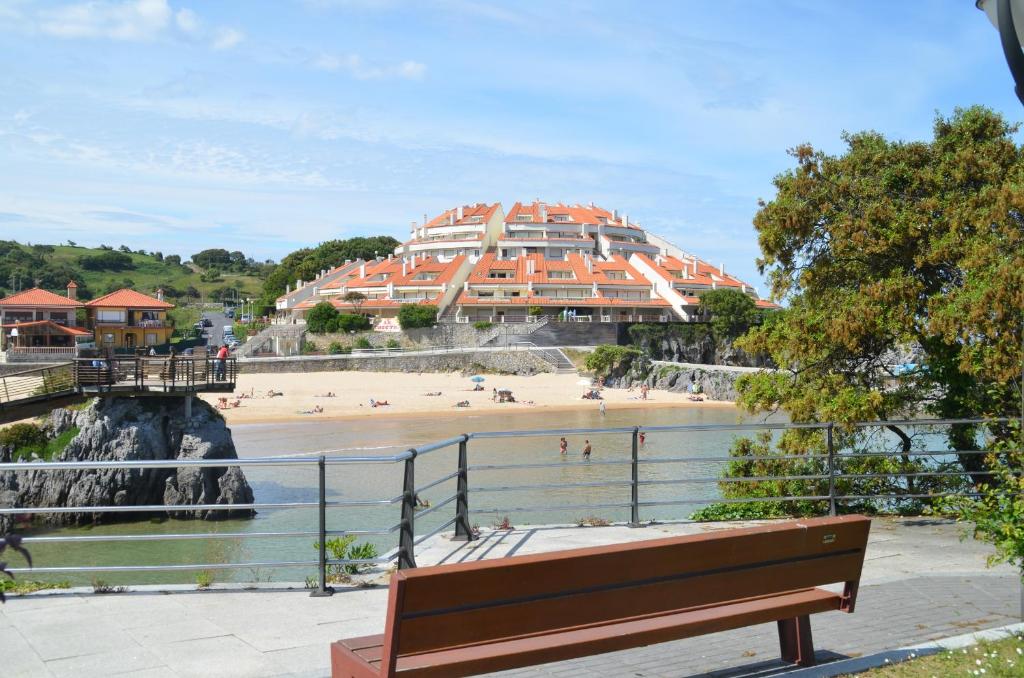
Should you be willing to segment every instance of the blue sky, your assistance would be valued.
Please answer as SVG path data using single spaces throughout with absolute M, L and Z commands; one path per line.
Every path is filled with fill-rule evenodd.
M 756 235 L 750 223 L 760 197 L 772 197 L 772 177 L 792 164 L 784 150 L 802 142 L 839 152 L 842 130 L 876 129 L 894 138 L 927 138 L 936 111 L 950 113 L 954 106 L 984 103 L 1017 120 L 1022 117 L 994 30 L 971 0 L 885 1 L 487 2 L 472 0 L 321 0 L 218 2 L 151 0 L 40 3 L 0 0 L 0 237 L 41 242 L 107 243 L 188 255 L 216 245 L 275 260 L 296 248 L 332 238 L 382 233 L 405 239 L 410 222 L 465 202 L 533 200 L 589 202 L 616 209 L 679 245 L 758 284 Z

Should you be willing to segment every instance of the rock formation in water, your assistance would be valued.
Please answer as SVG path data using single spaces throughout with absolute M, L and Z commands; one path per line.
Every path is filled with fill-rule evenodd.
M 0 472 L 0 506 L 36 507 L 182 505 L 182 511 L 134 513 L 84 512 L 36 515 L 36 522 L 53 525 L 77 525 L 160 517 L 213 520 L 253 516 L 252 509 L 224 510 L 188 509 L 191 504 L 247 504 L 253 501 L 253 492 L 239 467 L 186 467 L 162 469 L 121 469 Z M 52 461 L 105 461 L 194 459 L 238 459 L 231 434 L 220 414 L 205 402 L 193 398 L 191 419 L 185 419 L 183 399 L 162 397 L 144 398 L 99 398 L 81 410 L 55 409 L 42 426 L 51 440 L 75 429 L 79 430 L 62 451 L 54 455 Z M 0 448 L 0 461 L 11 461 L 13 450 Z M 0 534 L 8 526 L 0 515 Z
M 613 369 L 605 381 L 606 385 L 613 388 L 639 388 L 644 383 L 652 389 L 684 393 L 696 392 L 714 400 L 734 401 L 738 399 L 735 383 L 741 372 L 722 366 L 709 365 L 705 366 L 657 365 L 644 355 L 624 363 Z

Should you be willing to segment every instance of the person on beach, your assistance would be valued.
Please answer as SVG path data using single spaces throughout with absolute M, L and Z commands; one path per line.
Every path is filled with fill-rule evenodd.
M 647 400 L 647 399 L 649 388 L 645 383 L 641 387 L 641 399 L 645 401 Z
M 568 445 L 567 441 L 565 437 L 561 437 L 559 442 L 559 446 L 560 454 L 565 455 L 567 454 L 567 449 Z
M 582 452 L 584 460 L 589 460 L 591 453 L 592 449 L 589 440 L 585 440 L 585 444 Z
M 606 415 L 606 406 L 604 401 L 602 399 L 599 404 L 599 410 L 601 415 L 604 416 Z

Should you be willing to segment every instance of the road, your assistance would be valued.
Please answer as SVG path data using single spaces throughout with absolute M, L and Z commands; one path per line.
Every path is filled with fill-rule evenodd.
M 212 327 L 205 328 L 207 342 L 207 346 L 219 346 L 223 344 L 223 327 L 233 325 L 233 320 L 226 316 L 221 312 L 205 311 L 202 315 L 203 318 L 207 318 L 213 323 Z

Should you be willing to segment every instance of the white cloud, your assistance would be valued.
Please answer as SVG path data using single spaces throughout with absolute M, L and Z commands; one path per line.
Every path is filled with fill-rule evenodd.
M 191 35 L 195 35 L 200 30 L 200 22 L 198 17 L 192 9 L 183 8 L 176 13 L 175 18 L 176 23 L 179 29 L 185 33 Z
M 222 28 L 217 31 L 215 38 L 212 43 L 212 47 L 217 50 L 223 50 L 230 49 L 240 43 L 244 38 L 244 34 L 239 30 L 232 28 Z
M 85 37 L 132 41 L 143 41 L 155 39 L 168 25 L 171 15 L 171 10 L 166 0 L 135 0 L 131 2 L 112 3 L 95 1 L 65 6 L 39 12 L 39 29 L 46 34 L 64 38 L 74 38 Z
M 365 62 L 357 53 L 344 56 L 322 54 L 311 62 L 313 67 L 317 69 L 332 72 L 346 72 L 357 79 L 364 80 L 390 78 L 395 77 L 407 79 L 421 79 L 426 71 L 426 65 L 418 62 L 409 60 L 393 65 L 377 65 Z

